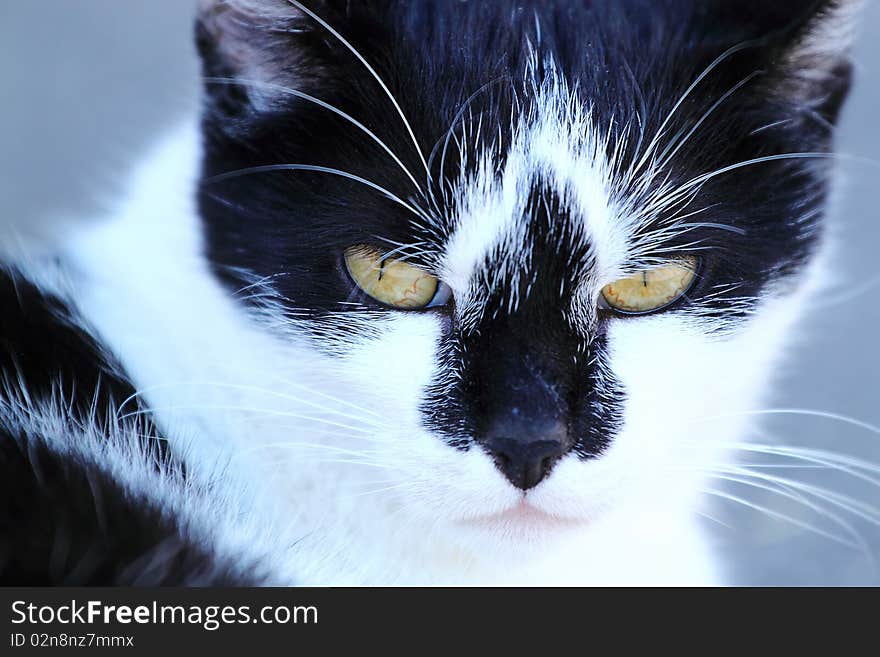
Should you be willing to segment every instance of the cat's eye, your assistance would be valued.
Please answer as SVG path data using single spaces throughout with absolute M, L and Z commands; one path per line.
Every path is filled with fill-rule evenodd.
M 414 310 L 440 306 L 448 302 L 451 295 L 449 289 L 435 277 L 423 270 L 400 259 L 389 258 L 377 249 L 367 245 L 356 245 L 345 250 L 344 256 L 349 275 L 361 290 L 371 297 L 382 303 L 395 308 Z
M 681 299 L 692 287 L 696 278 L 698 261 L 693 257 L 683 257 L 662 266 L 643 271 L 605 286 L 601 292 L 605 301 L 612 309 L 625 314 L 644 314 L 664 309 Z

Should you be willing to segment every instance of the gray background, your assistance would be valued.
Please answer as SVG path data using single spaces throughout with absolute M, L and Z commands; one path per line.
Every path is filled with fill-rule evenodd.
M 56 0 L 52 1 L 0 0 L 0 207 L 4 221 L 15 221 L 22 232 L 50 232 L 58 218 L 85 216 L 101 211 L 101 204 L 121 182 L 140 149 L 197 102 L 197 67 L 190 43 L 192 0 Z M 839 292 L 824 299 L 805 324 L 781 377 L 775 407 L 824 410 L 880 425 L 880 351 L 876 343 L 880 321 L 880 271 L 876 267 L 880 230 L 876 209 L 880 190 L 880 165 L 863 160 L 880 158 L 877 104 L 880 98 L 880 7 L 875 1 L 867 9 L 856 54 L 858 80 L 840 131 L 840 152 L 862 157 L 845 162 L 835 212 L 839 249 L 835 266 L 842 281 Z M 726 490 L 819 531 L 848 536 L 838 521 L 844 521 L 863 539 L 863 549 L 854 549 L 773 515 L 720 502 L 710 513 L 725 524 L 713 526 L 713 533 L 732 564 L 737 584 L 880 584 L 880 575 L 872 562 L 880 559 L 880 533 L 874 523 L 813 497 L 837 517 L 825 516 L 779 494 L 731 487 Z M 834 451 L 880 467 L 880 434 L 841 421 L 808 416 L 782 415 L 769 418 L 765 427 L 778 443 Z M 880 508 L 880 487 L 843 473 L 817 469 L 763 470 L 768 475 L 784 476 L 857 499 L 871 511 Z

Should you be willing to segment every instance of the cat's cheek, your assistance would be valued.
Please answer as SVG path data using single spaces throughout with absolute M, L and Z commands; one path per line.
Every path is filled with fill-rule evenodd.
M 713 337 L 698 320 L 673 314 L 615 322 L 608 330 L 609 366 L 624 390 L 623 411 L 624 423 L 603 458 L 618 460 L 634 483 L 630 495 L 649 497 L 659 488 L 670 498 L 693 495 L 707 462 L 711 464 L 718 453 L 718 445 L 735 437 L 739 422 L 731 418 L 732 400 L 748 398 L 749 376 L 741 377 L 741 364 L 748 359 L 741 341 Z
M 625 390 L 626 418 L 629 429 L 637 429 L 649 439 L 653 436 L 688 433 L 694 429 L 692 422 L 705 418 L 708 413 L 722 410 L 730 405 L 732 395 L 739 396 L 748 385 L 742 379 L 750 379 L 749 384 L 755 384 L 754 376 L 743 376 L 752 357 L 741 337 L 713 335 L 700 320 L 684 316 L 669 314 L 617 322 L 609 330 L 609 365 Z
M 803 304 L 802 294 L 793 294 L 759 306 L 749 320 L 724 335 L 713 333 L 708 325 L 696 318 L 673 313 L 637 319 L 613 321 L 608 328 L 608 365 L 624 389 L 623 425 L 600 460 L 618 463 L 621 474 L 634 482 L 627 495 L 649 501 L 662 489 L 666 501 L 677 499 L 687 504 L 697 496 L 712 464 L 729 462 L 731 449 L 742 440 L 756 420 L 755 409 L 760 407 L 776 365 L 788 342 L 789 328 Z
M 431 381 L 437 366 L 436 359 L 437 345 L 442 333 L 442 322 L 431 313 L 409 313 L 399 312 L 382 322 L 378 330 L 355 345 L 351 343 L 339 358 L 345 366 L 347 374 L 368 399 L 373 409 L 403 424 L 406 429 L 418 430 L 419 410 L 425 389 Z

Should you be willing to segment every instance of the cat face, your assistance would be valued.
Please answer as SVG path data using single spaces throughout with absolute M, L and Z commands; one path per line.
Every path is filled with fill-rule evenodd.
M 842 45 L 853 2 L 818 2 L 809 9 L 763 9 L 760 3 L 639 2 L 346 3 L 265 1 L 207 3 L 198 27 L 208 89 L 204 121 L 205 155 L 199 199 L 211 265 L 259 330 L 285 348 L 276 370 L 317 390 L 333 416 L 322 424 L 303 422 L 289 440 L 321 442 L 352 454 L 353 479 L 380 463 L 387 492 L 408 514 L 456 525 L 464 535 L 543 536 L 546 526 L 588 522 L 616 505 L 690 497 L 728 444 L 739 439 L 807 288 L 809 266 L 820 242 L 833 127 L 850 75 Z M 316 477 L 314 486 L 331 498 L 336 482 Z

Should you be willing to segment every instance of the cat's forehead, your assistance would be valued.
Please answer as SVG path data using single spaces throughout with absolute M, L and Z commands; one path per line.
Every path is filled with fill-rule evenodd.
M 566 263 L 570 278 L 591 274 L 597 281 L 612 275 L 626 262 L 630 228 L 622 219 L 615 198 L 614 168 L 607 158 L 607 136 L 600 135 L 590 109 L 569 101 L 570 93 L 561 81 L 537 90 L 532 112 L 513 118 L 514 125 L 508 143 L 489 142 L 475 148 L 471 167 L 463 159 L 469 156 L 467 149 L 460 149 L 461 171 L 453 183 L 448 219 L 449 237 L 443 248 L 441 275 L 453 289 L 463 294 L 489 277 L 515 279 L 529 275 L 542 264 L 534 252 L 540 249 Z

